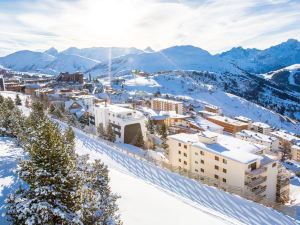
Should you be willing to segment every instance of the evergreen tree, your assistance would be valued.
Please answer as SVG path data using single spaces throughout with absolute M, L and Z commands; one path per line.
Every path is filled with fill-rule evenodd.
M 29 160 L 22 161 L 20 165 L 21 167 L 19 174 L 20 178 L 28 184 L 28 188 L 25 190 L 10 196 L 10 204 L 7 205 L 7 215 L 17 224 L 82 224 L 80 217 L 77 213 L 81 208 L 81 180 L 77 173 L 77 167 L 76 160 L 71 155 L 63 136 L 60 133 L 58 126 L 46 118 L 42 123 L 37 126 L 37 132 L 33 133 L 34 138 L 31 139 L 32 143 L 25 148 L 29 154 Z
M 5 98 L 4 102 L 7 106 L 8 110 L 11 110 L 15 108 L 15 105 L 13 100 L 9 97 L 7 98 Z
M 84 202 L 85 202 L 83 210 L 83 223 L 86 225 L 121 225 L 122 223 L 118 214 L 117 216 L 118 207 L 115 201 L 120 197 L 112 193 L 109 184 L 108 170 L 106 166 L 98 160 L 94 160 L 96 161 L 91 165 L 86 164 L 85 171 L 86 183 L 84 191 Z
M 136 139 L 134 145 L 141 148 L 144 148 L 145 145 L 142 132 L 141 133 L 141 129 L 139 129 L 137 133 Z
M 20 98 L 19 94 L 17 94 L 15 100 L 15 105 L 22 105 L 22 102 Z
M 116 141 L 116 137 L 111 123 L 109 123 L 106 130 L 107 140 L 111 142 L 115 142 Z
M 4 98 L 0 93 L 0 103 L 1 105 L 4 101 Z
M 48 110 L 50 115 L 51 113 L 53 116 L 53 114 L 56 109 L 57 108 L 53 105 L 55 104 L 50 104 L 50 105 Z
M 161 141 L 162 139 L 161 147 L 166 150 L 167 150 L 168 146 L 167 141 L 167 136 L 168 136 L 167 132 L 167 128 L 165 124 L 163 124 L 160 129 Z
M 106 139 L 107 137 L 107 135 L 103 125 L 103 123 L 100 123 L 98 127 L 97 128 L 97 132 L 100 138 Z
M 149 119 L 147 124 L 147 128 L 150 134 L 154 134 L 154 124 L 152 120 L 150 119 Z
M 283 161 L 291 159 L 291 143 L 288 141 L 283 141 L 282 146 L 282 155 L 281 160 L 283 163 Z
M 65 132 L 64 139 L 65 137 L 65 145 L 68 150 L 69 150 L 70 154 L 75 154 L 75 135 L 73 130 L 69 125 Z

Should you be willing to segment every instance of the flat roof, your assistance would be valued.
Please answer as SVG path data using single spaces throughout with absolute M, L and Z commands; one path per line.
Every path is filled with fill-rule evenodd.
M 174 100 L 161 98 L 154 98 L 153 100 L 165 102 L 177 104 L 181 104 L 182 102 Z
M 297 137 L 283 130 L 280 130 L 276 131 L 270 132 L 272 133 L 270 134 L 276 137 L 278 137 L 291 142 L 292 141 L 299 142 L 300 144 L 300 138 Z
M 195 116 L 197 117 L 193 119 L 191 118 L 185 119 L 189 122 L 195 126 L 197 126 L 205 130 L 215 129 L 219 130 L 223 130 L 224 129 L 223 127 L 203 118 L 199 116 Z
M 260 122 L 254 122 L 252 125 L 264 128 L 269 129 L 267 128 L 271 128 L 268 124 Z
M 195 147 L 199 148 L 203 150 L 208 151 L 221 156 L 238 162 L 247 164 L 257 160 L 258 159 L 262 159 L 262 156 L 254 154 L 261 151 L 265 149 L 266 147 L 262 145 L 254 144 L 234 137 L 213 132 L 209 131 L 202 132 L 207 136 L 217 136 L 217 142 L 212 144 L 206 144 L 199 141 L 198 134 L 190 134 L 182 133 L 169 136 L 169 138 L 182 142 L 187 143 L 191 143 Z
M 216 120 L 221 121 L 223 121 L 221 122 L 232 124 L 238 126 L 248 126 L 248 124 L 234 119 L 232 119 L 228 117 L 216 115 L 214 116 L 212 116 L 208 117 Z
M 235 119 L 238 120 L 242 121 L 243 122 L 252 122 L 252 119 L 248 118 L 249 117 L 240 116 L 236 116 Z
M 258 140 L 271 143 L 274 141 L 278 140 L 278 138 L 267 135 L 260 133 L 255 132 L 250 130 L 243 130 L 239 132 L 236 134 L 240 134 L 238 135 L 245 137 L 250 137 L 255 139 Z

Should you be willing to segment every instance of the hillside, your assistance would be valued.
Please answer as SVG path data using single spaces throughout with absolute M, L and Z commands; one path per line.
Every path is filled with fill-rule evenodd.
M 300 63 L 300 41 L 293 39 L 289 39 L 289 40 L 280 44 L 271 47 L 264 50 L 252 49 L 243 49 L 242 47 L 234 48 L 226 52 L 220 54 L 219 56 L 224 59 L 236 65 L 240 68 L 248 72 L 255 73 L 265 73 L 276 70 L 295 64 Z
M 243 72 L 231 64 L 223 60 L 217 56 L 214 56 L 202 49 L 192 46 L 176 46 L 172 47 L 156 52 L 147 52 L 139 54 L 132 54 L 121 57 L 116 58 L 112 60 L 111 65 L 112 63 L 112 73 L 116 74 L 125 71 L 129 71 L 133 69 L 137 69 L 142 70 L 153 73 L 158 71 L 179 70 L 196 70 L 200 71 L 223 72 L 239 73 Z M 103 74 L 107 74 L 108 70 L 108 63 L 101 63 L 85 72 L 88 74 L 94 75 Z

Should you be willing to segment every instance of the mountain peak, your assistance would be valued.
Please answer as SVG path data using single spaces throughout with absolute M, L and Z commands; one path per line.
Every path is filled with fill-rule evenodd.
M 57 49 L 53 47 L 50 48 L 43 53 L 45 53 L 53 56 L 57 56 L 59 54 Z
M 149 45 L 148 47 L 144 49 L 144 52 L 151 53 L 155 52 Z

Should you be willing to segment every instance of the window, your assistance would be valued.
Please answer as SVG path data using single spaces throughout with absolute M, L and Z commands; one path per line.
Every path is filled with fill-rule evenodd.
M 187 165 L 187 163 L 188 162 L 184 161 L 184 165 Z
M 181 151 L 178 151 L 178 154 L 181 154 Z
M 195 172 L 199 172 L 198 169 L 195 169 Z
M 273 162 L 272 167 L 275 167 L 276 165 L 276 163 L 274 163 Z
M 215 174 L 214 177 L 216 179 L 220 178 L 219 177 L 219 176 Z
M 198 155 L 197 151 L 196 153 L 195 151 L 195 155 Z
M 181 143 L 178 143 L 178 146 L 181 147 Z
M 218 170 L 219 170 L 219 166 L 215 165 L 215 169 Z
M 227 164 L 227 160 L 225 159 L 223 159 L 223 163 L 226 164 Z
M 253 163 L 248 165 L 248 168 L 252 170 L 256 169 L 256 162 Z
M 204 155 L 204 152 L 202 151 L 199 152 L 201 153 L 199 154 Z
M 200 164 L 204 164 L 204 160 L 199 161 L 202 163 Z
M 223 168 L 223 173 L 227 173 L 227 169 Z
M 227 181 L 224 177 L 222 180 L 225 184 Z
M 179 159 L 179 162 L 181 162 L 181 159 Z
M 187 157 L 187 153 L 184 153 L 184 156 Z
M 215 160 L 218 161 L 219 161 L 219 157 L 217 156 L 215 156 Z
M 199 170 L 203 173 L 204 173 L 204 169 L 202 168 Z
M 198 161 L 195 161 L 195 164 L 198 164 Z
M 187 145 L 184 145 L 184 148 L 187 149 Z

